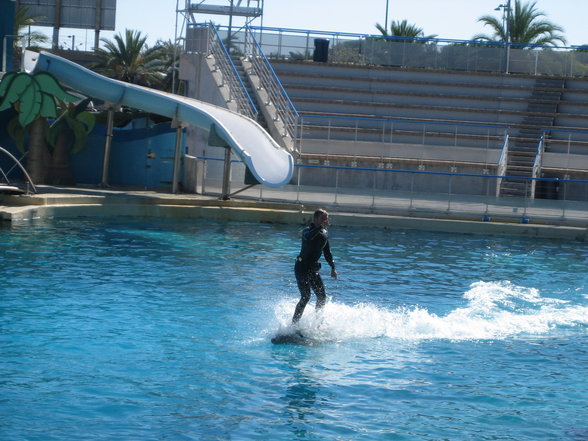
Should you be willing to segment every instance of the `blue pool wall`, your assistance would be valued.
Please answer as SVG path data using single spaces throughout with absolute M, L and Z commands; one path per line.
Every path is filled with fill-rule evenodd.
M 176 131 L 169 122 L 154 124 L 146 120 L 135 120 L 126 127 L 114 129 L 111 150 L 108 183 L 114 186 L 134 187 L 144 189 L 156 189 L 169 190 L 172 186 L 172 181 L 176 139 Z M 78 153 L 71 156 L 71 164 L 76 184 L 87 185 L 96 185 L 101 182 L 106 134 L 106 127 L 98 123 L 88 138 L 86 146 Z M 6 128 L 8 122 L 15 114 L 10 112 L 0 112 L 0 145 L 19 159 L 23 156 L 7 133 Z M 0 166 L 5 172 L 13 168 L 14 162 L 4 154 L 0 154 Z M 8 175 L 11 182 L 23 180 L 22 173 L 15 168 Z M 186 138 L 184 130 L 181 143 L 181 155 L 186 150 Z M 183 178 L 183 160 L 181 160 L 179 173 L 180 185 Z M 26 166 L 26 158 L 21 161 Z
M 141 127 L 135 123 L 134 127 L 123 128 L 114 130 L 110 156 L 109 185 L 135 187 L 150 189 L 170 189 L 172 185 L 173 167 L 175 155 L 176 130 L 171 127 L 171 123 L 162 123 L 154 125 Z M 78 184 L 95 184 L 101 181 L 105 140 L 106 138 L 106 126 L 98 125 L 88 138 L 87 146 L 76 155 L 72 156 L 72 163 L 75 179 Z M 185 134 L 182 135 L 181 153 L 185 151 Z M 183 174 L 182 169 L 179 174 L 181 181 Z

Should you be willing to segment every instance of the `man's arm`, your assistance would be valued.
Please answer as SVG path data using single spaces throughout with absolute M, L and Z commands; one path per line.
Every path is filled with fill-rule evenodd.
M 323 253 L 326 260 L 329 265 L 330 265 L 331 269 L 331 277 L 336 278 L 338 274 L 335 268 L 335 263 L 331 252 L 328 240 L 327 241 L 323 249 Z

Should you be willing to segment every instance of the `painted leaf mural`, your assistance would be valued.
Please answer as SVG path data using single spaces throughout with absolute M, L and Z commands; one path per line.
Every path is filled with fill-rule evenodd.
M 56 103 L 54 97 L 64 101 L 71 102 L 79 101 L 79 98 L 67 93 L 59 84 L 53 76 L 45 72 L 37 73 L 33 75 L 23 72 L 11 72 L 4 76 L 0 84 L 0 111 L 8 109 L 10 106 L 14 106 L 19 114 L 19 122 L 24 127 L 33 122 L 38 116 L 52 118 L 57 116 Z

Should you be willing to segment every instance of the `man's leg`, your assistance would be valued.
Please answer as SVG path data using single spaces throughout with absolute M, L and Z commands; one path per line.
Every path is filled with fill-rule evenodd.
M 309 300 L 311 296 L 311 290 L 309 280 L 307 275 L 300 277 L 299 278 L 299 274 L 296 274 L 297 282 L 299 290 L 300 290 L 301 298 L 296 307 L 295 310 L 292 322 L 295 324 L 299 321 Z
M 326 293 L 323 281 L 319 273 L 312 273 L 310 277 L 310 284 L 317 298 L 316 305 L 317 310 L 321 309 L 326 303 Z

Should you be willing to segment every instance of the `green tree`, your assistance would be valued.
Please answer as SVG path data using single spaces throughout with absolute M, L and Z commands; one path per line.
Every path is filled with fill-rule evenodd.
M 43 33 L 35 31 L 30 31 L 30 26 L 34 26 L 37 21 L 44 16 L 31 16 L 27 7 L 21 7 L 17 9 L 15 16 L 15 28 L 16 34 L 20 36 L 14 42 L 15 50 L 20 51 L 20 49 L 23 45 L 27 48 L 31 48 L 36 49 L 49 42 L 49 38 Z
M 376 28 L 380 31 L 383 36 L 393 36 L 402 37 L 419 38 L 432 39 L 437 37 L 437 35 L 431 35 L 425 36 L 423 29 L 419 27 L 414 24 L 408 24 L 407 19 L 402 21 L 392 21 L 390 28 L 390 32 L 378 23 L 376 24 Z
M 565 45 L 567 41 L 561 33 L 564 29 L 552 23 L 543 17 L 547 16 L 542 12 L 536 9 L 536 1 L 529 2 L 523 5 L 521 0 L 514 0 L 514 9 L 510 14 L 510 20 L 506 23 L 507 19 L 503 21 L 497 17 L 486 15 L 479 18 L 478 21 L 484 23 L 484 26 L 490 26 L 494 32 L 493 35 L 477 34 L 472 38 L 476 40 L 520 43 L 553 46 L 557 46 L 558 43 Z
M 157 53 L 157 57 L 160 61 L 160 66 L 162 70 L 162 75 L 160 85 L 163 90 L 170 92 L 173 90 L 175 93 L 182 94 L 181 84 L 179 78 L 179 55 L 182 51 L 182 47 L 175 43 L 170 39 L 166 41 L 162 40 L 157 41 L 154 49 Z M 175 87 L 171 86 L 175 78 Z
M 106 47 L 96 49 L 97 62 L 92 66 L 97 72 L 114 79 L 150 87 L 159 88 L 165 76 L 165 62 L 161 58 L 161 51 L 159 47 L 149 48 L 146 42 L 146 36 L 142 36 L 140 31 L 135 31 L 126 29 L 124 37 L 120 34 L 114 36 L 114 41 L 107 39 L 101 39 Z

